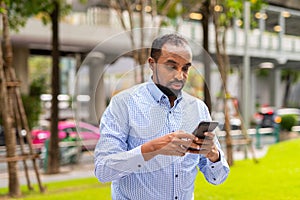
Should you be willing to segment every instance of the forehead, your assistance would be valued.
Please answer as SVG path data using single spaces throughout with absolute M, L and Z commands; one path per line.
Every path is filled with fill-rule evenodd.
M 192 60 L 192 53 L 191 49 L 187 44 L 181 45 L 178 46 L 173 44 L 167 43 L 162 46 L 161 54 L 160 58 L 165 59 L 170 58 L 168 57 L 173 57 L 179 59 L 183 59 L 189 62 Z

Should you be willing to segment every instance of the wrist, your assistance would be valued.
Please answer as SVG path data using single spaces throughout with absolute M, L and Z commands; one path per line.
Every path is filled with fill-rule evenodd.
M 157 155 L 158 154 L 153 153 L 156 152 L 155 146 L 150 142 L 148 142 L 144 144 L 141 147 L 141 151 L 145 161 L 147 161 L 151 159 Z
M 208 157 L 209 160 L 214 163 L 220 161 L 220 154 L 218 150 L 217 152 L 212 155 L 213 156 Z

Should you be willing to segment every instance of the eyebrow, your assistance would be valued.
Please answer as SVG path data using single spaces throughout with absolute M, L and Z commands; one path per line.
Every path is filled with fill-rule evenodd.
M 168 63 L 169 63 L 178 65 L 179 64 L 175 61 L 170 59 L 165 62 Z M 189 67 L 193 64 L 190 63 L 188 63 L 183 66 L 188 67 Z
M 166 63 L 179 64 L 175 61 L 170 59 L 166 61 Z
M 193 65 L 190 63 L 188 63 L 183 66 L 189 67 Z

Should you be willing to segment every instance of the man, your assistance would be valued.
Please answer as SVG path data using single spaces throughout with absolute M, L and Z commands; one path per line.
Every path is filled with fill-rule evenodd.
M 150 81 L 133 87 L 114 96 L 102 117 L 100 125 L 101 137 L 95 149 L 95 176 L 102 182 L 112 182 L 112 199 L 117 200 L 128 199 L 132 200 L 175 199 L 189 200 L 193 199 L 194 183 L 197 172 L 197 166 L 204 175 L 207 181 L 213 184 L 220 184 L 228 177 L 229 168 L 214 132 L 205 132 L 205 139 L 200 139 L 191 134 L 200 121 L 210 121 L 211 117 L 205 104 L 200 100 L 187 94 L 182 89 L 187 79 L 192 60 L 192 51 L 185 39 L 175 34 L 169 34 L 158 38 L 153 41 L 148 62 L 153 73 Z M 189 147 L 195 149 L 190 151 Z

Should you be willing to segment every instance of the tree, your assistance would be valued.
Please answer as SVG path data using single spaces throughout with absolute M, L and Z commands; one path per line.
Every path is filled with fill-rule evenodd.
M 65 0 L 46 0 L 41 2 L 40 7 L 38 7 L 38 11 L 43 14 L 43 20 L 46 25 L 50 20 L 52 27 L 52 50 L 51 54 L 52 58 L 52 75 L 51 82 L 52 88 L 51 111 L 51 125 L 50 129 L 51 135 L 49 145 L 49 154 L 48 159 L 47 173 L 52 174 L 59 173 L 60 160 L 59 156 L 60 154 L 59 149 L 58 126 L 59 117 L 58 100 L 58 96 L 60 92 L 60 86 L 59 81 L 60 83 L 59 62 L 60 58 L 59 43 L 59 22 L 60 18 L 68 13 L 71 9 L 71 5 Z M 81 3 L 85 2 L 84 0 L 80 0 Z
M 60 156 L 58 142 L 59 144 L 58 131 L 58 117 L 59 113 L 58 106 L 58 94 L 60 93 L 59 76 L 59 61 L 60 57 L 59 52 L 59 24 L 60 8 L 61 4 L 60 4 L 59 0 L 55 0 L 51 3 L 53 3 L 53 7 L 51 6 L 48 13 L 50 15 L 52 27 L 52 54 L 51 52 L 52 60 L 52 89 L 51 112 L 51 130 L 50 128 L 51 133 L 49 149 L 49 158 L 47 170 L 47 173 L 51 174 L 55 173 L 59 173 L 59 169 L 60 163 L 59 154 Z
M 26 6 L 22 8 L 23 2 L 18 0 L 13 1 L 7 0 L 2 0 L 0 3 L 0 10 L 2 19 L 3 27 L 2 37 L 4 42 L 4 53 L 2 53 L 2 48 L 0 45 L 0 67 L 1 101 L 2 107 L 1 112 L 3 120 L 7 154 L 7 158 L 11 158 L 15 159 L 16 155 L 16 129 L 20 133 L 22 125 L 28 131 L 29 131 L 26 117 L 24 113 L 24 109 L 16 78 L 15 72 L 12 65 L 13 57 L 12 47 L 10 39 L 10 28 L 16 29 L 23 25 L 30 13 L 33 13 L 30 6 Z M 16 197 L 21 194 L 19 182 L 18 178 L 17 161 L 8 161 L 9 187 L 9 196 Z M 27 167 L 26 162 L 23 161 L 25 169 Z M 30 139 L 27 134 L 28 142 L 30 146 Z M 36 170 L 36 164 L 33 158 L 33 163 Z M 30 184 L 28 184 L 29 188 Z
M 209 49 L 209 22 L 212 14 L 211 13 L 213 12 L 211 6 L 211 1 L 209 0 L 205 0 L 200 10 L 202 14 L 203 18 L 202 20 L 203 38 L 203 47 L 205 51 L 209 54 L 210 54 Z M 204 92 L 204 100 L 210 112 L 212 108 L 210 95 L 209 91 L 210 81 L 210 63 L 206 56 L 204 56 L 205 77 Z
M 0 47 L 0 57 L 1 89 L 2 116 L 3 118 L 4 130 L 6 146 L 6 153 L 8 158 L 16 156 L 16 133 L 14 128 L 14 123 L 13 100 L 11 95 L 14 88 L 7 88 L 6 82 L 12 81 L 10 75 L 9 75 L 11 67 L 11 63 L 6 63 L 4 64 L 2 56 L 3 56 L 2 51 L 2 44 Z M 17 161 L 13 162 L 8 162 L 9 186 L 9 195 L 13 197 L 20 196 L 21 192 L 18 178 Z M 5 2 L 1 1 L 1 6 L 3 25 L 3 37 L 5 42 L 5 46 L 9 48 L 8 43 L 9 39 L 7 10 Z M 7 52 L 6 55 L 6 61 L 9 61 L 11 57 Z M 10 52 L 12 51 L 7 51 Z
M 52 118 L 51 127 L 51 134 L 49 162 L 48 173 L 59 173 L 59 159 L 58 136 L 58 102 L 57 97 L 59 93 L 59 40 L 58 31 L 59 33 L 58 25 L 59 19 L 70 11 L 71 7 L 65 0 L 41 0 L 31 1 L 13 0 L 15 1 L 7 0 L 2 1 L 3 6 L 7 5 L 8 8 L 2 7 L 2 13 L 8 13 L 8 18 L 7 23 L 9 23 L 11 27 L 17 30 L 21 26 L 25 25 L 26 21 L 28 18 L 37 14 L 42 14 L 42 19 L 45 24 L 51 21 L 52 25 L 52 66 L 52 95 L 51 120 Z M 12 51 L 8 48 L 6 48 L 7 56 L 9 62 L 6 61 L 8 64 L 12 62 Z M 8 123 L 6 126 L 9 130 L 13 131 L 10 125 Z M 12 120 L 8 120 L 9 123 L 13 124 Z M 14 146 L 16 145 L 10 144 L 8 146 Z M 15 179 L 14 183 L 17 184 L 18 183 Z M 11 119 L 8 115 L 7 119 Z M 84 0 L 79 1 L 84 3 Z M 8 114 L 11 112 L 6 112 Z
M 227 77 L 230 67 L 230 63 L 228 54 L 226 50 L 226 34 L 228 29 L 232 26 L 235 21 L 234 19 L 242 19 L 243 7 L 244 0 L 226 0 L 222 1 L 218 0 L 212 0 L 211 2 L 214 9 L 213 19 L 215 30 L 216 57 L 217 57 L 218 66 L 222 81 L 222 86 L 224 111 L 225 117 L 226 144 L 227 160 L 229 165 L 233 165 L 232 140 L 231 141 L 230 131 L 231 127 L 230 127 L 228 103 L 227 102 L 230 97 L 227 86 Z M 251 0 L 251 8 L 252 12 L 260 11 L 264 4 L 263 0 Z

